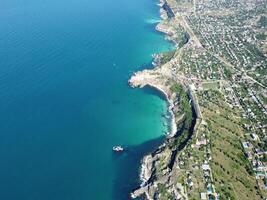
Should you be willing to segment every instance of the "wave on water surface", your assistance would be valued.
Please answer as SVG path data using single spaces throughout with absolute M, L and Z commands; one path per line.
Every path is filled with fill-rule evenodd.
M 149 18 L 151 19 L 147 19 L 144 21 L 148 24 L 156 24 L 161 22 L 161 19 L 153 18 Z

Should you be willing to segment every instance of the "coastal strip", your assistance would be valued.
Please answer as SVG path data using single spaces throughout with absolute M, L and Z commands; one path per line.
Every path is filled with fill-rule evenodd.
M 134 88 L 138 87 L 141 88 L 148 86 L 154 88 L 160 92 L 165 96 L 168 103 L 168 110 L 171 116 L 170 132 L 167 136 L 165 141 L 162 145 L 158 147 L 156 151 L 147 155 L 142 159 L 141 163 L 140 177 L 141 183 L 140 187 L 131 193 L 131 198 L 136 198 L 141 196 L 147 199 L 154 199 L 155 195 L 158 195 L 157 188 L 158 190 L 158 185 L 164 184 L 173 185 L 172 174 L 172 168 L 175 162 L 178 151 L 186 145 L 188 140 L 192 137 L 196 119 L 195 121 L 190 121 L 192 117 L 191 112 L 188 116 L 180 106 L 184 99 L 179 98 L 179 94 L 174 89 L 176 85 L 183 81 L 173 79 L 173 73 L 172 66 L 174 63 L 170 57 L 169 61 L 162 63 L 162 55 L 156 55 L 154 58 L 155 68 L 150 70 L 145 70 L 134 73 L 128 81 L 129 85 Z M 178 44 L 175 38 L 175 30 L 168 23 L 170 18 L 174 17 L 174 13 L 166 0 L 160 0 L 159 7 L 160 5 L 160 15 L 163 20 L 156 26 L 156 30 L 166 34 L 166 39 L 167 39 L 173 42 L 178 49 Z M 196 106 L 191 106 L 189 99 L 192 96 L 190 92 L 184 92 L 185 104 L 192 109 Z M 186 91 L 186 88 L 181 85 L 182 91 Z M 181 140 L 179 138 L 180 134 L 184 134 Z M 183 194 L 182 186 L 181 188 L 181 193 Z M 163 160 L 165 164 L 161 164 Z
M 153 61 L 154 69 L 137 72 L 130 78 L 129 83 L 132 87 L 143 87 L 148 85 L 162 92 L 166 96 L 173 119 L 171 126 L 175 126 L 177 131 L 172 131 L 161 146 L 143 158 L 140 177 L 142 181 L 141 186 L 131 193 L 131 198 L 154 199 L 262 199 L 267 195 L 264 185 L 266 181 L 262 170 L 266 165 L 266 159 L 258 152 L 263 152 L 266 145 L 263 139 L 265 135 L 264 117 L 266 113 L 257 96 L 266 92 L 259 82 L 264 70 L 256 71 L 260 66 L 266 64 L 261 50 L 262 38 L 257 39 L 254 30 L 257 30 L 256 26 L 242 16 L 250 16 L 256 22 L 263 11 L 258 12 L 266 3 L 255 2 L 251 4 L 255 9 L 246 10 L 247 6 L 246 1 L 240 1 L 238 5 L 233 6 L 232 11 L 228 13 L 228 5 L 217 1 L 201 2 L 191 1 L 179 2 L 171 0 L 160 0 L 160 15 L 163 20 L 156 26 L 156 30 L 165 33 L 165 38 L 175 43 L 175 49 L 155 55 Z M 249 34 L 246 34 L 247 42 L 240 38 L 244 37 L 242 29 L 242 24 L 247 24 Z M 255 78 L 247 78 L 246 70 L 254 69 L 248 73 Z M 223 38 L 214 36 L 223 32 L 224 36 L 232 36 Z M 237 44 L 238 48 L 228 48 L 231 43 Z M 249 57 L 239 57 L 241 51 L 245 56 L 249 52 Z M 259 61 L 256 68 L 254 64 L 255 60 Z M 258 31 L 263 28 L 258 25 Z M 253 80 L 257 77 L 257 81 Z M 252 107 L 256 109 L 252 111 Z

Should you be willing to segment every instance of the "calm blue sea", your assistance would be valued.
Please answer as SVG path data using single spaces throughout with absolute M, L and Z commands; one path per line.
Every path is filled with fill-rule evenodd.
M 0 0 L 0 7 L 0 194 L 0 200 L 91 200 L 128 199 L 129 192 L 138 185 L 138 173 L 141 157 L 157 146 L 162 139 L 163 134 L 167 129 L 163 116 L 167 111 L 167 105 L 163 98 L 151 89 L 132 89 L 128 87 L 127 80 L 133 72 L 150 66 L 153 53 L 169 50 L 172 45 L 165 41 L 162 35 L 154 31 L 155 23 L 159 18 L 157 3 L 155 0 L 20 0 Z M 111 147 L 118 144 L 128 147 L 123 155 L 114 155 Z

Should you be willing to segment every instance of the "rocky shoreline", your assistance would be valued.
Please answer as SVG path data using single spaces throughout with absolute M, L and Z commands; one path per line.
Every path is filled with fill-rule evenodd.
M 177 153 L 177 150 L 174 151 L 167 147 L 167 145 L 172 138 L 176 137 L 178 130 L 177 125 L 183 117 L 176 118 L 174 112 L 175 110 L 179 110 L 178 104 L 176 104 L 177 98 L 176 94 L 171 91 L 171 85 L 175 82 L 172 78 L 172 72 L 170 69 L 170 62 L 162 65 L 160 63 L 160 56 L 156 54 L 155 68 L 151 70 L 145 70 L 134 73 L 131 77 L 128 82 L 131 87 L 135 88 L 137 87 L 142 88 L 146 86 L 152 87 L 161 92 L 165 96 L 169 106 L 169 112 L 171 115 L 171 132 L 167 135 L 166 140 L 156 151 L 146 156 L 142 159 L 142 163 L 140 173 L 141 184 L 139 188 L 131 193 L 131 197 L 134 199 L 138 197 L 142 197 L 146 199 L 155 199 L 155 195 L 157 195 L 156 189 L 158 184 L 162 183 L 166 184 L 170 183 L 172 174 L 168 167 L 162 169 L 163 176 L 159 179 L 156 176 L 156 169 L 155 165 L 163 158 L 167 161 L 168 165 L 173 162 Z M 156 30 L 162 32 L 166 34 L 166 39 L 173 41 L 175 44 L 175 40 L 172 38 L 174 32 L 170 26 L 168 26 L 165 22 L 173 15 L 169 13 L 171 10 L 168 4 L 165 0 L 160 0 L 159 7 L 160 5 L 160 14 L 163 21 L 156 26 Z

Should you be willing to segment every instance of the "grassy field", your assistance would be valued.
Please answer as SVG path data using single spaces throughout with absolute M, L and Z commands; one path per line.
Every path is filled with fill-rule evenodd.
M 208 194 L 207 190 L 208 184 L 212 184 L 214 191 L 212 194 L 218 195 L 221 200 L 235 199 L 238 200 L 256 200 L 263 199 L 257 188 L 257 183 L 249 161 L 246 157 L 241 143 L 245 138 L 245 132 L 241 125 L 242 123 L 238 111 L 229 107 L 227 103 L 225 103 L 223 94 L 218 90 L 209 89 L 196 93 L 199 100 L 200 108 L 202 116 L 201 122 L 191 139 L 183 150 L 178 153 L 176 161 L 179 167 L 177 171 L 177 183 L 182 184 L 185 188 L 188 195 L 188 199 L 193 200 L 200 199 L 200 194 L 203 193 Z M 181 86 L 177 85 L 173 85 L 172 90 L 180 94 L 182 90 Z M 202 170 L 202 165 L 208 163 L 211 169 L 207 177 L 207 171 Z M 184 93 L 181 100 L 180 98 L 182 104 L 187 102 L 188 100 Z M 203 140 L 207 141 L 206 144 L 199 145 L 199 141 L 203 141 Z M 184 109 L 183 112 L 189 111 L 189 109 Z
M 211 82 L 204 82 L 202 86 L 204 90 L 216 90 L 220 89 L 220 81 L 213 81 Z
M 216 100 L 215 102 L 211 101 L 207 104 L 203 104 L 201 108 L 203 116 L 206 120 L 208 124 L 209 133 L 212 157 L 211 166 L 214 179 L 214 183 L 216 190 L 220 195 L 220 199 L 234 199 L 251 200 L 262 199 L 259 193 L 258 193 L 256 180 L 252 172 L 250 164 L 243 151 L 241 144 L 242 139 L 244 135 L 244 130 L 239 125 L 238 116 L 233 116 L 237 113 L 229 113 L 230 110 L 219 93 L 214 91 L 208 91 Z M 203 102 L 207 96 L 208 95 L 199 94 L 200 98 Z

